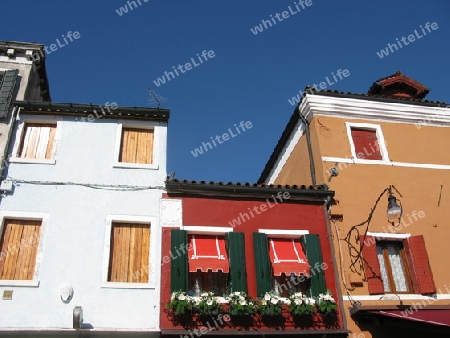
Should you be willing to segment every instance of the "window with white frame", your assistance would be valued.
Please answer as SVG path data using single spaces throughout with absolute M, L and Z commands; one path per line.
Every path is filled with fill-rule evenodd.
M 377 241 L 377 254 L 380 266 L 380 270 L 382 278 L 385 293 L 405 293 L 411 290 L 409 274 L 407 271 L 406 258 L 402 242 L 396 241 Z
M 351 123 L 347 122 L 346 126 L 352 154 L 352 157 L 356 160 L 381 161 L 388 160 L 387 151 L 381 128 L 379 125 L 363 123 Z
M 41 238 L 43 237 L 44 217 L 48 217 L 40 213 L 14 212 L 3 211 L 0 215 L 1 222 L 0 225 L 0 285 L 38 286 L 39 282 L 39 267 L 42 253 Z
M 366 236 L 361 236 L 360 240 L 362 252 L 365 275 L 368 285 L 369 294 L 402 293 L 430 294 L 436 292 L 433 276 L 426 248 L 424 237 L 421 235 L 412 236 L 406 234 L 373 233 L 368 232 Z
M 56 123 L 31 123 L 25 122 L 23 128 L 19 147 L 16 156 L 23 159 L 49 160 L 53 159 L 54 153 L 56 129 Z
M 37 250 L 39 243 L 41 225 L 42 221 L 38 220 L 29 220 L 5 219 L 3 225 L 3 229 L 0 242 L 0 280 L 32 280 L 33 278 L 36 261 Z
M 132 128 L 133 127 L 122 126 L 118 161 L 122 163 L 151 164 L 153 164 L 154 131 L 153 129 Z
M 150 235 L 150 224 L 135 223 L 133 222 L 113 221 L 111 225 L 108 276 L 107 282 L 130 283 L 148 283 L 149 279 Z

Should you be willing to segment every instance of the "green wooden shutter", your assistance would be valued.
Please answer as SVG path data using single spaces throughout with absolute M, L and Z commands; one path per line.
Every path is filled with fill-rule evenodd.
M 324 272 L 321 267 L 321 265 L 323 262 L 320 244 L 319 234 L 309 234 L 302 236 L 301 240 L 305 250 L 307 259 L 309 264 L 311 268 L 311 275 L 309 288 L 308 292 L 310 297 L 317 297 L 321 293 L 325 293 L 327 290 L 325 280 Z
M 11 100 L 15 85 L 17 75 L 18 71 L 16 70 L 7 70 L 4 74 L 0 89 L 0 117 L 5 117 L 8 113 L 9 105 Z
M 253 239 L 254 255 L 256 272 L 256 276 L 257 292 L 258 296 L 264 296 L 265 293 L 272 290 L 272 280 L 273 276 L 269 254 L 268 242 L 266 234 L 262 233 L 253 233 Z
M 187 250 L 188 238 L 187 231 L 183 230 L 171 230 L 171 292 L 180 291 L 187 291 L 188 281 L 188 255 Z
M 227 252 L 229 260 L 230 270 L 231 284 L 230 286 L 231 292 L 240 291 L 247 293 L 247 280 L 245 255 L 244 234 L 239 232 L 228 232 L 225 237 L 227 245 Z

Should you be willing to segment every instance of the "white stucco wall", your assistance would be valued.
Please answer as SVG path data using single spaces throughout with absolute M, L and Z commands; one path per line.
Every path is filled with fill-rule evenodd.
M 117 129 L 120 121 L 100 118 L 92 122 L 79 122 L 74 118 L 53 118 L 49 120 L 58 120 L 56 139 L 55 164 L 40 164 L 11 162 L 7 170 L 8 176 L 17 180 L 62 182 L 66 185 L 48 185 L 24 183 L 15 183 L 13 192 L 2 198 L 0 214 L 7 215 L 15 212 L 42 213 L 47 215 L 42 228 L 37 268 L 39 286 L 15 286 L 9 281 L 0 281 L 0 328 L 72 328 L 72 311 L 75 306 L 82 306 L 84 311 L 84 323 L 92 325 L 94 330 L 123 329 L 159 331 L 159 316 L 160 242 L 159 205 L 166 174 L 166 147 L 167 127 L 166 123 L 146 121 L 134 125 L 155 127 L 154 151 L 158 169 L 113 168 Z M 151 222 L 150 267 L 150 283 L 137 287 L 131 283 L 119 287 L 104 282 L 107 269 L 107 230 L 111 220 L 117 218 Z M 117 191 L 78 186 L 71 183 L 112 185 L 145 186 L 154 188 L 135 191 Z M 74 298 L 67 304 L 61 301 L 58 290 L 64 282 L 74 287 Z M 16 128 L 19 132 L 23 121 L 47 120 L 47 117 L 26 116 L 20 113 Z M 12 300 L 1 300 L 3 290 L 13 290 Z M 15 138 L 9 153 L 14 151 Z

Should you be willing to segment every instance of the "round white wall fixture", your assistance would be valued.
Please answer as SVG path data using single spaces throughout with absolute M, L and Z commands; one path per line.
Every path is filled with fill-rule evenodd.
M 67 284 L 62 284 L 60 287 L 59 292 L 61 299 L 64 302 L 68 302 L 72 299 L 74 291 L 72 286 L 71 285 L 66 283 Z

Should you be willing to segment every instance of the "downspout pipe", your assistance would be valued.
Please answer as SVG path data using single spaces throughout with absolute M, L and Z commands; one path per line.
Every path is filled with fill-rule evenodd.
M 297 113 L 298 113 L 301 120 L 305 125 L 305 131 L 306 135 L 308 152 L 310 161 L 310 166 L 312 185 L 315 187 L 317 183 L 316 179 L 315 166 L 311 142 L 310 129 L 310 124 L 303 115 L 302 115 L 298 105 L 297 109 Z

